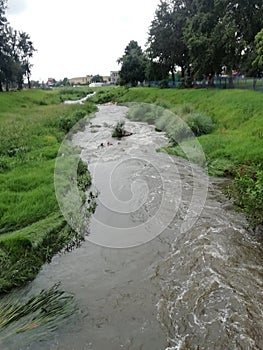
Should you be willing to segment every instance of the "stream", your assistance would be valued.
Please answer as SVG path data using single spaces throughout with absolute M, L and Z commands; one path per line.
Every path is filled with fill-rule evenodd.
M 224 179 L 208 177 L 204 170 L 186 160 L 155 151 L 160 147 L 166 145 L 168 141 L 163 133 L 156 132 L 152 125 L 126 120 L 127 107 L 112 105 L 101 106 L 90 124 L 73 136 L 73 143 L 82 149 L 81 158 L 88 163 L 93 181 L 93 188 L 98 194 L 96 211 L 91 217 L 86 230 L 86 239 L 80 247 L 69 253 L 55 256 L 50 264 L 46 264 L 31 285 L 29 293 L 36 293 L 61 281 L 60 288 L 74 295 L 78 309 L 64 324 L 48 337 L 42 337 L 30 344 L 23 344 L 23 339 L 14 337 L 3 350 L 118 350 L 179 350 L 183 349 L 198 350 L 252 350 L 263 349 L 263 261 L 262 242 L 250 232 L 245 217 L 233 210 L 231 201 L 227 200 L 219 189 Z M 111 137 L 113 127 L 119 120 L 125 120 L 125 128 L 133 134 L 119 140 Z

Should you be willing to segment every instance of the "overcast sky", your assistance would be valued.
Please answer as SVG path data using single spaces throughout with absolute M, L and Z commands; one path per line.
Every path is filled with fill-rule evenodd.
M 147 40 L 147 35 L 150 24 L 154 17 L 155 11 L 160 0 L 8 0 L 7 18 L 14 29 L 23 30 L 29 34 L 37 51 L 32 61 L 34 65 L 32 72 L 32 79 L 36 80 L 45 81 L 50 77 L 57 79 L 70 78 L 92 74 L 109 75 L 111 70 L 116 70 L 120 68 L 115 61 L 123 55 L 124 50 L 130 40 L 136 40 L 143 48 Z

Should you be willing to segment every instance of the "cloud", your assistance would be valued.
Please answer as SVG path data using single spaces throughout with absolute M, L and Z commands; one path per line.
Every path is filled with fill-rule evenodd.
M 76 0 L 72 1 L 68 0 L 8 0 L 13 12 L 8 18 L 13 28 L 24 31 L 29 34 L 37 51 L 31 61 L 33 65 L 32 74 L 32 80 L 46 80 L 49 76 L 58 79 L 66 77 L 83 76 L 87 74 L 93 74 L 108 75 L 110 71 L 120 69 L 116 61 L 123 55 L 125 48 L 130 40 L 136 40 L 143 49 L 147 39 L 147 32 L 159 0 L 135 0 L 131 1 L 115 0 Z
M 10 15 L 17 15 L 23 12 L 27 9 L 27 0 L 8 0 L 8 8 L 7 13 Z

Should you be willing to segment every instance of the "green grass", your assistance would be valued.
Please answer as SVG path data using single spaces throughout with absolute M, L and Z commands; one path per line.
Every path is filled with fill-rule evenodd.
M 206 156 L 206 161 L 211 175 L 236 175 L 235 188 L 232 192 L 236 194 L 238 203 L 255 224 L 263 222 L 260 200 L 263 187 L 262 167 L 263 161 L 263 94 L 258 92 L 239 90 L 185 90 L 146 88 L 106 88 L 96 89 L 97 95 L 83 105 L 66 105 L 62 103 L 65 99 L 79 99 L 92 90 L 86 89 L 69 89 L 46 91 L 36 90 L 4 93 L 0 94 L 0 179 L 1 183 L 0 196 L 0 291 L 6 291 L 33 278 L 40 269 L 42 264 L 66 244 L 77 242 L 78 238 L 67 226 L 60 212 L 54 190 L 54 168 L 58 150 L 65 135 L 75 123 L 85 115 L 95 110 L 95 103 L 103 103 L 113 101 L 124 102 L 147 102 L 169 109 L 189 124 L 197 136 Z M 157 107 L 148 110 L 146 106 L 143 114 L 132 110 L 132 119 L 156 123 L 158 128 L 166 131 L 172 142 L 166 149 L 168 153 L 185 156 L 184 152 L 175 142 L 178 135 L 184 134 L 184 130 L 179 128 L 174 119 L 164 117 Z M 90 179 L 80 164 L 78 183 L 79 188 L 83 190 L 90 184 Z M 69 187 L 70 178 L 64 176 L 57 189 L 64 195 Z M 192 150 L 192 138 L 181 141 L 185 150 Z M 258 204 L 255 211 L 252 206 L 256 198 Z M 75 159 L 69 159 L 69 164 L 61 165 L 67 167 Z M 252 181 L 247 180 L 253 173 Z
M 206 162 L 210 175 L 219 176 L 230 175 L 236 178 L 233 189 L 228 191 L 235 197 L 237 205 L 245 212 L 253 226 L 263 223 L 263 209 L 260 197 L 263 192 L 263 179 L 261 175 L 263 168 L 263 92 L 243 90 L 190 89 L 186 90 L 149 88 L 134 88 L 128 90 L 117 100 L 121 103 L 132 102 L 142 102 L 160 106 L 168 109 L 190 126 L 194 123 L 192 129 L 201 145 L 206 157 Z M 190 147 L 192 141 L 184 127 L 175 119 L 178 117 L 160 116 L 159 109 L 155 107 L 149 112 L 145 108 L 145 113 L 133 114 L 131 119 L 155 123 L 157 129 L 165 130 L 172 144 L 162 149 L 171 154 L 185 156 L 182 150 Z M 246 177 L 251 173 L 252 168 L 254 175 L 252 181 L 246 181 Z M 252 204 L 256 197 L 257 201 L 253 208 Z M 195 132 L 196 127 L 202 133 Z
M 155 104 L 169 109 L 176 114 L 180 116 L 182 110 L 201 113 L 211 117 L 215 125 L 214 131 L 208 135 L 204 135 L 198 138 L 205 152 L 208 162 L 220 159 L 229 159 L 234 165 L 245 163 L 263 163 L 263 96 L 261 92 L 238 90 L 210 90 L 206 89 L 194 90 L 180 90 L 170 89 L 164 90 L 156 88 L 135 88 L 129 90 L 124 96 L 119 99 L 119 102 L 145 102 Z
M 55 194 L 54 183 L 54 170 L 57 153 L 65 135 L 75 123 L 86 115 L 95 110 L 95 105 L 88 101 L 82 105 L 66 105 L 61 102 L 70 96 L 77 99 L 90 92 L 89 89 L 65 89 L 48 91 L 36 90 L 4 93 L 0 94 L 0 179 L 1 183 L 0 196 L 0 291 L 5 291 L 13 286 L 17 286 L 34 277 L 44 261 L 57 251 L 75 235 L 66 226 L 65 222 L 61 215 Z

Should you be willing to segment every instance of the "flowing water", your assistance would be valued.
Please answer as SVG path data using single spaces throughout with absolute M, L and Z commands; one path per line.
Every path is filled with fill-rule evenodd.
M 112 105 L 101 107 L 90 125 L 74 136 L 74 143 L 82 147 L 82 158 L 88 161 L 93 180 L 93 190 L 98 192 L 98 205 L 87 229 L 87 238 L 80 248 L 69 253 L 56 256 L 51 264 L 45 265 L 30 287 L 31 294 L 60 281 L 62 289 L 74 294 L 78 309 L 53 335 L 27 345 L 25 339 L 18 341 L 15 336 L 5 349 L 16 350 L 54 349 L 67 350 L 115 350 L 120 349 L 141 350 L 190 349 L 208 350 L 217 349 L 263 349 L 263 263 L 262 244 L 248 231 L 246 220 L 232 209 L 231 203 L 218 190 L 222 180 L 207 177 L 203 170 L 185 160 L 156 152 L 156 148 L 167 143 L 166 135 L 156 132 L 152 126 L 126 120 L 125 128 L 134 134 L 121 140 L 111 139 L 112 125 L 124 118 L 128 108 Z

